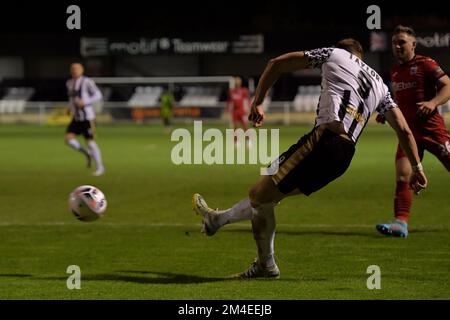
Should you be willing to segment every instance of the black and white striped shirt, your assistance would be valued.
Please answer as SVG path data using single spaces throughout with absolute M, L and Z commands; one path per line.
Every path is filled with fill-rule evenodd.
M 85 76 L 82 76 L 76 79 L 72 78 L 67 81 L 66 84 L 69 100 L 69 107 L 75 121 L 84 121 L 86 120 L 91 121 L 95 119 L 95 112 L 93 107 L 93 103 L 100 101 L 103 97 L 101 92 L 96 85 L 93 80 Z M 76 107 L 75 102 L 76 98 L 83 100 L 85 106 L 81 108 Z
M 303 52 L 308 58 L 310 67 L 322 69 L 322 88 L 317 111 L 316 126 L 334 121 L 339 121 L 343 123 L 345 130 L 353 141 L 356 142 L 374 111 L 383 114 L 388 110 L 397 107 L 390 94 L 389 90 L 382 80 L 381 76 L 356 56 L 345 50 L 338 48 L 320 48 Z

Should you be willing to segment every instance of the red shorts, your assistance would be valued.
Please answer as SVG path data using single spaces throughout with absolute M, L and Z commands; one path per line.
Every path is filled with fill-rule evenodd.
M 450 170 L 450 133 L 446 127 L 443 125 L 441 126 L 435 127 L 431 130 L 422 128 L 421 132 L 417 132 L 412 128 L 417 145 L 420 158 L 422 160 L 424 155 L 424 151 L 426 150 L 436 156 L 449 172 Z M 396 160 L 407 156 L 398 144 L 396 156 Z
M 245 112 L 234 112 L 233 111 L 232 116 L 233 123 L 241 123 L 246 124 L 247 122 L 247 116 Z

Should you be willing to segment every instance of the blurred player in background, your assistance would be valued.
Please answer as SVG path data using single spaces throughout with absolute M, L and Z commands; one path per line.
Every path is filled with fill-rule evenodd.
M 242 84 L 242 79 L 239 77 L 235 77 L 235 84 L 234 88 L 229 90 L 228 94 L 227 109 L 230 114 L 232 122 L 233 128 L 235 130 L 241 126 L 245 132 L 248 129 L 247 120 L 250 103 L 250 96 L 248 88 L 244 87 Z M 236 145 L 240 144 L 235 133 L 234 141 Z M 248 145 L 251 146 L 251 142 L 246 136 Z
M 95 112 L 93 106 L 94 103 L 102 100 L 102 94 L 94 82 L 94 81 L 84 75 L 84 68 L 82 64 L 78 63 L 73 63 L 70 67 L 70 71 L 72 78 L 68 80 L 66 84 L 68 92 L 69 104 L 69 109 L 72 116 L 72 120 L 66 130 L 65 141 L 69 146 L 85 155 L 87 162 L 87 166 L 91 167 L 91 158 L 95 160 L 96 169 L 93 175 L 98 176 L 104 174 L 105 170 L 103 164 L 100 150 L 95 140 Z M 76 139 L 76 135 L 83 135 L 87 145 L 87 149 L 82 146 L 80 142 Z
M 355 152 L 355 146 L 370 116 L 376 111 L 384 116 L 395 131 L 406 154 L 413 167 L 413 173 L 410 178 L 410 185 L 416 193 L 426 187 L 427 180 L 422 167 L 414 138 L 401 112 L 391 98 L 387 87 L 380 76 L 362 61 L 363 51 L 361 45 L 355 39 L 344 39 L 337 44 L 337 48 L 323 48 L 306 51 L 288 53 L 271 60 L 264 71 L 258 84 L 249 119 L 257 127 L 261 126 L 265 116 L 262 104 L 267 93 L 282 73 L 309 68 L 322 68 L 322 90 L 317 111 L 317 116 L 314 129 L 276 159 L 268 170 L 272 175 L 261 177 L 249 192 L 249 197 L 235 204 L 232 208 L 220 211 L 209 208 L 204 199 L 198 193 L 193 196 L 194 210 L 203 217 L 203 231 L 211 237 L 225 224 L 250 219 L 257 248 L 257 260 L 245 271 L 237 276 L 241 278 L 277 278 L 280 273 L 274 257 L 275 218 L 274 208 L 285 197 L 301 194 L 309 195 L 319 190 L 342 175 L 348 168 Z
M 394 98 L 405 117 L 408 124 L 414 135 L 421 160 L 425 149 L 437 157 L 447 170 L 450 171 L 450 134 L 445 125 L 444 120 L 436 108 L 447 101 L 450 97 L 450 80 L 434 59 L 424 56 L 415 54 L 416 38 L 414 30 L 408 27 L 399 26 L 394 29 L 392 40 L 392 48 L 394 56 L 399 63 L 391 69 L 391 76 Z M 376 227 L 379 232 L 387 236 L 408 237 L 408 222 L 413 198 L 412 191 L 408 184 L 412 169 L 403 149 L 398 144 L 396 156 L 396 185 L 394 203 L 395 222 L 386 224 L 378 224 Z M 377 121 L 384 123 L 383 117 L 377 117 Z
M 171 127 L 171 119 L 173 115 L 172 112 L 173 107 L 175 102 L 175 98 L 174 97 L 169 91 L 166 91 L 162 94 L 161 99 L 161 117 L 163 121 L 164 126 L 168 129 Z

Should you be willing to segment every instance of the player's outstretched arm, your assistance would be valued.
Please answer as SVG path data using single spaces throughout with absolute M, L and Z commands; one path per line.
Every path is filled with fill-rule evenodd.
M 417 195 L 423 189 L 427 187 L 428 182 L 421 163 L 415 139 L 401 111 L 397 108 L 393 108 L 386 112 L 384 115 L 387 121 L 390 125 L 396 132 L 401 146 L 408 158 L 412 166 L 413 172 L 410 181 L 410 186 Z
M 424 101 L 417 103 L 418 107 L 418 115 L 425 116 L 431 114 L 438 106 L 443 104 L 450 99 L 450 78 L 446 75 L 439 79 L 437 83 L 438 89 L 437 95 L 429 101 Z
M 254 126 L 258 127 L 262 125 L 264 118 L 264 113 L 262 105 L 268 91 L 283 73 L 295 71 L 296 70 L 308 68 L 308 59 L 302 51 L 300 52 L 291 52 L 282 55 L 269 61 L 260 79 L 255 92 L 255 97 L 252 104 L 249 117 L 249 121 L 252 121 Z

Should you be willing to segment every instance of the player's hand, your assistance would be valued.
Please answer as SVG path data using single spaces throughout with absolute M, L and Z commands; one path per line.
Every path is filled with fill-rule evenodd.
M 434 102 L 428 101 L 417 102 L 418 109 L 417 114 L 420 116 L 427 116 L 431 114 L 436 108 L 437 106 Z
M 384 116 L 380 114 L 378 114 L 376 118 L 376 122 L 381 124 L 385 124 L 386 120 Z
M 83 108 L 85 105 L 85 104 L 83 100 L 79 98 L 75 98 L 74 102 L 77 107 L 79 108 Z
M 265 117 L 264 111 L 262 105 L 257 105 L 259 106 L 252 106 L 251 109 L 250 113 L 248 117 L 248 120 L 252 122 L 254 127 L 261 127 Z
M 421 192 L 420 191 L 426 188 L 428 183 L 427 179 L 423 171 L 416 171 L 418 172 L 413 172 L 413 173 L 410 180 L 410 186 L 416 195 L 417 195 Z

